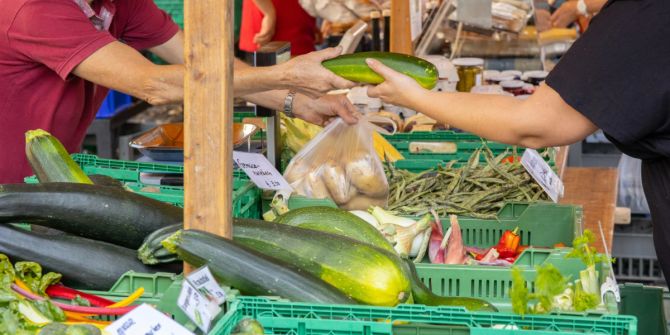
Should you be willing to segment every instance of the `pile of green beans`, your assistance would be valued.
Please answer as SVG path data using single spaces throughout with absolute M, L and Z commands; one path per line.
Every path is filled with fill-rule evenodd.
M 505 158 L 510 156 L 510 152 L 506 151 L 497 156 L 485 145 L 473 153 L 468 162 L 460 167 L 455 167 L 456 161 L 450 162 L 444 166 L 440 166 L 435 169 L 417 173 L 396 169 L 390 166 L 386 169 L 390 188 L 388 209 L 403 215 L 421 216 L 433 209 L 442 217 L 452 214 L 488 219 L 494 219 L 499 210 L 508 202 L 532 202 L 548 200 L 548 196 L 519 162 L 505 162 Z M 481 154 L 487 163 L 480 163 Z

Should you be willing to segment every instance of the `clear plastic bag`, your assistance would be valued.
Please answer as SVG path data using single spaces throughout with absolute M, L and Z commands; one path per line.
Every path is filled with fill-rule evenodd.
M 306 145 L 292 160 L 285 172 L 284 176 L 294 189 L 294 193 L 311 198 L 323 199 L 327 198 L 331 199 L 340 207 L 350 210 L 358 209 L 365 210 L 372 206 L 386 206 L 389 190 L 388 182 L 381 162 L 374 148 L 373 141 L 373 131 L 379 131 L 386 132 L 371 124 L 390 120 L 384 118 L 362 117 L 356 125 L 349 125 L 340 119 L 336 119 Z
M 644 192 L 641 177 L 641 160 L 622 154 L 618 167 L 619 174 L 618 197 L 618 206 L 626 207 L 630 208 L 632 213 L 641 214 L 649 214 L 649 209 Z

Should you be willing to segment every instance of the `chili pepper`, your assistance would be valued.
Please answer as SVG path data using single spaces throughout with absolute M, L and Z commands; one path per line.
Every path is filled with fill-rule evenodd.
M 89 301 L 92 306 L 99 307 L 106 307 L 115 303 L 110 300 L 94 295 L 82 292 L 65 286 L 60 284 L 49 286 L 46 290 L 47 295 L 52 298 L 55 298 L 71 300 L 76 298 L 78 296 Z
M 519 246 L 520 239 L 519 232 L 519 227 L 515 227 L 514 231 L 506 230 L 503 234 L 496 248 L 502 259 L 513 257 L 517 257 L 517 250 Z
M 563 243 L 561 242 L 556 244 L 553 246 L 556 248 L 563 248 L 567 246 Z

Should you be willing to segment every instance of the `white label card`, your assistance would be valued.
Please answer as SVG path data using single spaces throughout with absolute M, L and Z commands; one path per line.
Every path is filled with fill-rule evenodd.
M 198 290 L 201 295 L 205 297 L 208 301 L 217 305 L 220 305 L 226 301 L 226 294 L 215 279 L 210 270 L 207 266 L 198 269 L 187 276 L 188 281 Z
M 262 154 L 233 151 L 233 158 L 239 168 L 241 168 L 259 188 L 267 190 L 273 190 L 277 191 L 282 190 L 292 190 L 292 188 L 275 167 Z
M 521 163 L 529 173 L 538 183 L 553 201 L 557 203 L 559 199 L 563 196 L 564 186 L 562 182 L 558 176 L 535 149 L 526 149 L 521 159 Z
M 178 298 L 177 303 L 179 307 L 196 325 L 199 328 L 206 333 L 208 332 L 212 321 L 218 314 L 221 310 L 218 305 L 207 300 L 188 280 L 184 280 L 182 284 L 182 289 Z
M 105 328 L 106 332 L 113 335 L 194 335 L 189 331 L 178 323 L 152 307 L 146 304 L 142 304 L 110 325 Z

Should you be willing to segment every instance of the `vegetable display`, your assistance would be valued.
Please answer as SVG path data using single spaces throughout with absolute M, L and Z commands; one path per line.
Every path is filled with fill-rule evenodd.
M 146 236 L 158 229 L 171 224 L 182 222 L 183 212 L 181 208 L 142 196 L 119 188 L 85 184 L 65 183 L 46 183 L 42 184 L 22 184 L 0 185 L 0 223 L 12 223 L 19 222 L 40 225 L 77 235 L 130 248 L 138 248 Z
M 277 295 L 295 301 L 318 303 L 345 304 L 354 302 L 338 290 L 303 270 L 277 259 L 262 254 L 233 241 L 205 232 L 194 230 L 180 230 L 162 242 L 165 248 L 169 251 L 177 254 L 179 258 L 196 267 L 207 265 L 215 276 L 223 282 L 236 288 L 244 294 L 255 295 Z
M 352 54 L 342 55 L 322 62 L 322 65 L 334 73 L 344 78 L 355 82 L 371 84 L 378 84 L 383 82 L 384 78 L 372 70 L 366 63 L 366 59 L 374 59 L 380 62 L 394 70 L 404 74 L 414 79 L 423 87 L 427 89 L 432 89 L 436 85 L 438 78 L 438 71 L 434 64 L 420 58 L 404 54 L 385 52 L 360 52 Z
M 453 161 L 444 166 L 440 166 L 433 170 L 417 173 L 395 169 L 391 166 L 388 172 L 388 178 L 390 186 L 388 209 L 404 215 L 422 216 L 434 208 L 440 216 L 452 214 L 488 219 L 493 219 L 506 202 L 524 201 L 533 202 L 549 199 L 547 195 L 537 183 L 533 180 L 521 164 L 517 162 L 506 162 L 509 152 L 504 152 L 495 157 L 487 146 L 474 152 L 466 164 L 459 168 L 454 167 L 457 162 Z M 480 164 L 480 155 L 484 156 L 487 164 Z

